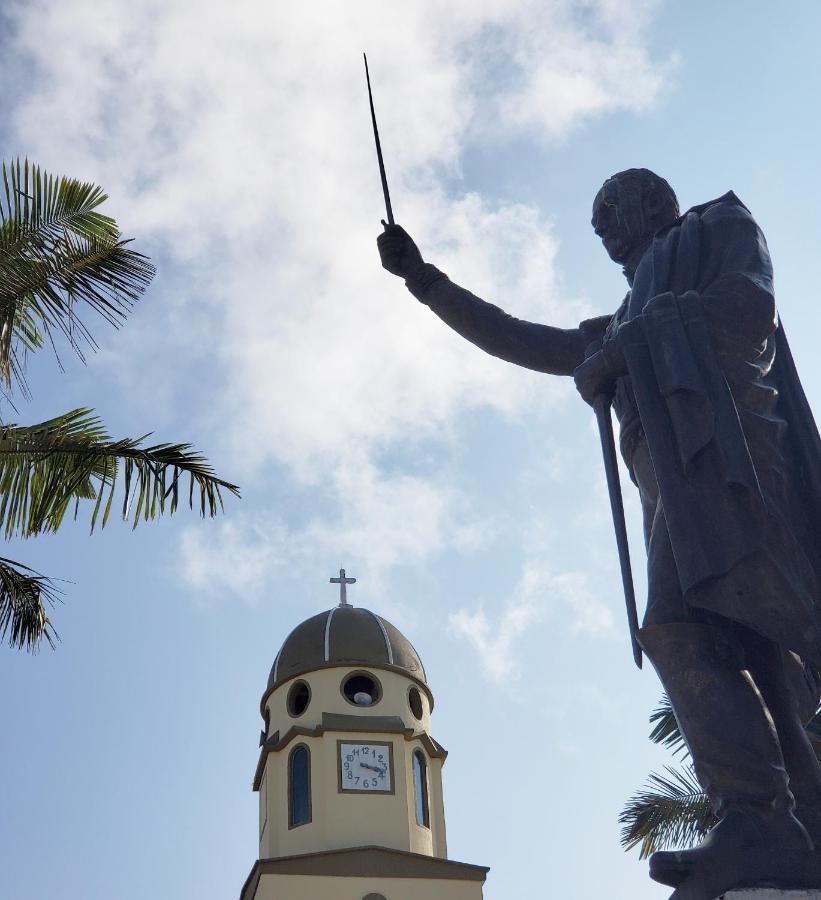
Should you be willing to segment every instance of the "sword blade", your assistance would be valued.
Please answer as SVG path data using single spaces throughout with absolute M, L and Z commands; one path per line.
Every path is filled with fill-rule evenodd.
M 603 394 L 595 398 L 594 406 L 599 432 L 612 515 L 618 550 L 633 656 L 637 666 L 642 669 L 642 651 L 637 638 L 639 628 L 626 527 L 612 424 L 609 399 Z
M 366 54 L 363 53 L 368 91 L 369 101 L 377 155 L 386 209 L 388 223 L 393 225 L 394 221 L 386 175 L 381 146 L 375 113 Z

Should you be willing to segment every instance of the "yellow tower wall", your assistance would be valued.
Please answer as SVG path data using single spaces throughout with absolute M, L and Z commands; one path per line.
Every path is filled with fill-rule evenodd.
M 482 900 L 482 884 L 477 882 L 466 882 L 431 879 L 377 877 L 328 877 L 305 875 L 269 875 L 262 878 L 252 900 L 362 900 L 370 893 L 382 894 L 388 900 Z
M 260 859 L 374 844 L 446 859 L 447 853 L 442 786 L 442 769 L 445 753 L 429 736 L 431 697 L 415 680 L 393 671 L 359 667 L 339 667 L 315 671 L 286 682 L 268 696 L 264 703 L 268 725 L 257 782 L 260 795 Z M 339 739 L 388 743 L 392 747 L 393 769 L 393 794 L 356 794 L 339 791 Z M 311 822 L 295 827 L 288 827 L 288 762 L 292 749 L 303 743 L 311 753 Z M 367 707 L 353 705 L 341 692 L 341 684 L 349 674 L 363 671 L 379 680 L 383 696 L 378 703 Z M 412 756 L 419 748 L 427 761 L 430 828 L 416 824 Z M 302 715 L 294 717 L 287 712 L 287 694 L 295 681 L 305 681 L 311 690 L 311 701 Z M 419 721 L 408 706 L 408 691 L 412 686 L 421 690 L 423 714 Z
M 340 666 L 320 669 L 292 679 L 282 684 L 266 697 L 263 704 L 263 714 L 268 716 L 268 737 L 278 730 L 282 735 L 293 725 L 312 727 L 320 724 L 322 712 L 337 713 L 351 713 L 380 717 L 386 715 L 400 716 L 405 727 L 430 733 L 431 721 L 432 698 L 427 687 L 399 672 L 367 666 L 346 667 Z M 355 672 L 366 672 L 377 679 L 383 690 L 382 700 L 369 707 L 357 706 L 349 702 L 341 691 L 340 686 L 346 676 Z M 305 681 L 311 689 L 311 702 L 302 716 L 292 718 L 287 709 L 287 695 L 292 684 L 297 681 Z M 417 687 L 421 693 L 423 714 L 421 721 L 414 717 L 408 705 L 408 691 L 413 686 Z
M 481 900 L 487 868 L 381 847 L 369 846 L 257 861 L 242 890 L 240 900 L 375 900 L 380 897 L 390 900 Z

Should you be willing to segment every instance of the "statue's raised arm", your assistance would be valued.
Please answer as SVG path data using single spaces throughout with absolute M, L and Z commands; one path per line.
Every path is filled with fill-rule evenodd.
M 377 240 L 383 267 L 394 275 L 404 278 L 411 293 L 458 333 L 491 355 L 533 370 L 558 375 L 571 375 L 584 359 L 586 345 L 598 335 L 600 340 L 608 317 L 601 321 L 600 328 L 592 327 L 592 334 L 588 335 L 581 328 L 563 329 L 519 319 L 508 314 L 498 307 L 481 299 L 453 282 L 436 267 L 424 261 L 416 244 L 401 226 L 388 224 Z

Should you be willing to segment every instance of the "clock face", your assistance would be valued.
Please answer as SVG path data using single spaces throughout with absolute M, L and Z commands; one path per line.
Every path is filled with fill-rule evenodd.
M 393 771 L 392 744 L 385 742 L 358 742 L 338 741 L 339 763 L 339 789 L 344 792 L 382 794 L 393 793 Z

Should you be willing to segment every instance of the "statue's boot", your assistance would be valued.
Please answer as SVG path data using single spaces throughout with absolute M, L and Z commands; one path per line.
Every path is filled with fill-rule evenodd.
M 793 816 L 794 801 L 774 728 L 751 677 L 744 670 L 744 654 L 742 646 L 727 629 L 695 623 L 650 625 L 640 631 L 640 643 L 652 662 L 671 701 L 681 731 L 692 756 L 695 771 L 719 821 L 699 847 L 686 850 L 657 852 L 650 857 L 650 875 L 654 880 L 673 886 L 702 880 L 705 873 L 737 871 L 739 860 L 754 851 L 809 851 L 813 846 L 802 824 Z M 720 885 L 723 891 L 734 884 Z
M 804 726 L 814 718 L 819 704 L 818 685 L 815 677 L 795 655 L 784 651 L 772 642 L 758 635 L 750 634 L 743 641 L 746 652 L 747 665 L 772 717 L 789 777 L 789 787 L 795 798 L 795 815 L 806 828 L 817 850 L 821 851 L 821 766 Z

